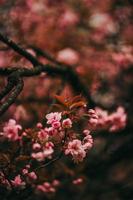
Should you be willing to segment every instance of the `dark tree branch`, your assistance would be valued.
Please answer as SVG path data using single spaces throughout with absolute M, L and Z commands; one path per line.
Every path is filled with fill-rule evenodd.
M 3 98 L 12 90 L 14 86 L 13 82 L 8 81 L 8 82 L 5 88 L 1 91 L 0 96 L 0 100 Z
M 92 99 L 88 89 L 85 85 L 80 79 L 78 75 L 72 68 L 65 65 L 63 65 L 50 56 L 45 54 L 46 53 L 42 54 L 50 61 L 51 61 L 57 65 L 45 64 L 47 65 L 45 65 L 41 63 L 33 56 L 28 52 L 11 40 L 4 36 L 0 33 L 0 40 L 10 47 L 12 49 L 24 57 L 28 60 L 33 64 L 34 68 L 30 69 L 26 68 L 0 68 L 0 75 L 2 76 L 9 77 L 9 80 L 7 86 L 2 91 L 0 95 L 1 99 L 10 92 L 13 88 L 14 87 L 16 87 L 12 92 L 5 103 L 0 107 L 0 114 L 3 114 L 15 100 L 23 88 L 23 77 L 30 77 L 39 75 L 43 72 L 47 73 L 48 76 L 58 76 L 62 78 L 63 80 L 65 79 L 71 86 L 76 93 L 81 94 L 86 98 L 88 103 L 88 107 L 89 107 L 93 108 L 95 105 Z M 62 65 L 64 67 L 59 67 Z
M 57 65 L 64 67 L 72 67 L 72 66 L 62 63 L 57 60 L 47 52 L 42 50 L 39 48 L 35 46 L 31 45 L 29 47 L 33 49 L 37 55 L 37 56 L 41 56 L 45 58 L 51 62 Z
M 19 79 L 17 85 L 16 86 L 11 93 L 11 94 L 3 104 L 1 105 L 0 110 L 0 115 L 2 115 L 15 101 L 18 95 L 19 95 L 23 88 L 23 80 L 21 79 Z
M 0 40 L 11 48 L 19 54 L 21 55 L 31 62 L 33 65 L 33 66 L 37 67 L 35 66 L 40 65 L 39 61 L 31 54 L 18 45 L 13 41 L 2 34 L 0 32 Z

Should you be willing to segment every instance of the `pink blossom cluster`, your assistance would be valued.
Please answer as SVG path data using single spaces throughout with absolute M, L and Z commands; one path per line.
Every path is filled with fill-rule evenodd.
M 22 169 L 22 175 L 25 176 L 26 179 L 27 179 L 28 181 L 32 181 L 32 182 L 37 179 L 37 176 L 35 172 L 30 170 L 30 165 L 26 165 L 25 168 Z M 30 170 L 30 171 L 29 170 Z
M 121 107 L 118 107 L 116 111 L 110 114 L 109 115 L 108 111 L 103 110 L 100 108 L 96 108 L 97 116 L 98 114 L 98 119 L 97 128 L 102 129 L 100 130 L 104 129 L 108 129 L 111 132 L 115 132 L 122 129 L 126 126 L 127 116 L 127 115 L 123 107 L 119 106 Z
M 57 137 L 55 138 L 60 138 L 61 134 L 65 135 L 64 134 L 64 130 L 72 127 L 72 122 L 70 118 L 62 119 L 62 113 L 56 112 L 52 112 L 46 115 L 47 123 L 50 126 L 48 127 L 43 128 L 42 124 L 40 123 L 37 124 L 37 128 L 40 130 L 37 133 L 37 134 L 38 141 L 35 141 L 33 143 L 32 148 L 34 152 L 31 154 L 32 158 L 33 158 L 39 161 L 44 161 L 46 158 L 51 159 L 54 152 L 54 143 L 50 141 L 52 140 L 50 139 Z M 44 141 L 44 145 L 41 144 L 42 141 L 43 143 Z
M 52 113 L 54 112 L 50 113 L 46 115 L 47 123 L 48 124 L 50 124 L 53 129 L 66 128 L 71 128 L 72 126 L 72 122 L 70 118 L 63 119 L 61 124 L 62 114 L 63 113 L 59 112 L 61 113 L 57 112 Z M 45 129 L 48 130 L 52 130 L 50 129 Z
M 56 190 L 56 186 L 57 188 L 60 184 L 60 182 L 59 181 L 55 179 L 55 181 L 54 179 L 52 183 L 48 182 L 44 182 L 43 184 L 37 185 L 36 190 L 37 193 L 54 193 Z
M 12 180 L 11 181 L 12 186 L 18 189 L 24 189 L 26 186 L 26 182 L 30 183 L 32 184 L 36 179 L 37 181 L 37 176 L 35 172 L 33 171 L 29 171 L 30 167 L 30 165 L 26 165 L 26 167 L 22 169 L 22 171 L 21 175 L 19 174 Z
M 60 145 L 60 149 L 66 156 L 70 155 L 74 162 L 77 163 L 82 162 L 91 148 L 93 147 L 93 139 L 91 133 L 94 130 L 109 130 L 110 132 L 114 132 L 124 128 L 126 124 L 127 116 L 123 107 L 118 107 L 116 111 L 110 114 L 106 111 L 99 108 L 95 108 L 95 110 L 91 109 L 85 111 L 85 113 L 81 115 L 79 113 L 78 117 L 79 119 L 84 115 L 85 119 L 87 118 L 86 122 L 85 129 L 82 130 L 82 134 L 77 133 L 74 128 L 73 123 L 78 123 L 78 121 L 74 121 L 75 117 L 75 114 L 71 113 L 67 115 L 62 112 L 52 112 L 46 115 L 46 122 L 47 126 L 45 128 L 41 123 L 37 123 L 36 127 L 28 133 L 27 129 L 19 135 L 19 131 L 23 128 L 13 119 L 10 119 L 5 125 L 1 134 L 2 142 L 6 140 L 11 142 L 20 141 L 20 149 L 24 145 L 25 137 L 30 138 L 31 151 L 30 152 L 31 158 L 36 160 L 39 162 L 45 161 L 47 159 L 52 159 L 54 152 L 58 151 L 57 145 Z M 31 166 L 27 164 L 25 167 L 20 169 L 18 175 L 15 174 L 14 179 L 8 181 L 7 177 L 0 171 L 0 183 L 7 188 L 11 188 L 11 184 L 15 188 L 20 189 L 24 189 L 27 183 L 36 188 L 35 190 L 39 193 L 52 193 L 56 191 L 56 187 L 60 184 L 58 180 L 54 180 L 52 183 L 48 182 L 44 182 L 42 185 L 37 182 L 38 176 L 33 168 L 31 171 Z M 84 181 L 80 178 L 73 180 L 73 184 L 77 185 Z
M 48 124 L 52 125 L 53 128 L 59 128 L 61 126 L 60 122 L 61 118 L 61 114 L 63 113 L 59 112 L 61 113 L 57 112 L 52 113 L 54 112 L 52 112 L 46 115 L 47 123 Z
M 20 137 L 18 133 L 19 133 L 19 129 L 20 130 L 23 128 L 19 125 L 18 125 L 14 119 L 10 119 L 8 123 L 7 122 L 3 128 L 3 132 L 0 133 L 1 136 L 3 136 L 3 138 L 6 138 L 10 141 L 15 141 L 20 139 Z
M 68 142 L 67 148 L 65 150 L 65 155 L 66 155 L 70 154 L 72 157 L 74 161 L 74 162 L 79 163 L 77 162 L 82 162 L 83 160 L 86 156 L 87 151 L 91 149 L 93 145 L 93 141 L 92 136 L 91 136 L 89 131 L 88 130 L 84 130 L 84 132 L 86 135 L 82 141 L 78 139 L 73 139 L 73 140 Z M 87 133 L 88 131 L 88 135 Z
M 54 154 L 54 148 L 53 150 L 54 144 L 51 142 L 46 142 L 44 146 L 42 146 L 38 143 L 34 143 L 32 147 L 33 147 L 33 149 L 35 152 L 31 154 L 32 158 L 36 159 L 38 161 L 42 161 L 46 159 L 47 158 L 51 159 L 52 157 L 53 152 Z

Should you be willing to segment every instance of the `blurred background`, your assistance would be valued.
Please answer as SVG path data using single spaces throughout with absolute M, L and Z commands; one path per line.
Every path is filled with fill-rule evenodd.
M 49 0 L 0 0 L 0 31 L 18 43 L 44 63 L 49 63 L 36 49 L 44 51 L 49 54 L 62 63 L 68 64 L 75 69 L 88 89 L 96 105 L 101 107 L 110 111 L 114 111 L 119 105 L 124 107 L 128 115 L 127 125 L 124 130 L 114 133 L 103 132 L 94 134 L 94 147 L 89 154 L 85 162 L 78 165 L 72 164 L 71 162 L 66 164 L 66 160 L 60 162 L 58 168 L 56 165 L 53 173 L 57 173 L 64 179 L 64 183 L 54 196 L 49 196 L 45 199 L 56 199 L 89 200 L 133 200 L 133 160 L 132 156 L 133 148 L 133 132 L 132 134 L 133 120 L 132 116 L 133 110 L 133 94 L 132 90 L 133 76 L 133 25 L 132 21 L 133 15 L 133 0 Z M 65 97 L 70 97 L 74 95 L 69 85 L 65 83 L 60 79 L 56 77 L 51 78 L 43 74 L 36 78 L 25 79 L 25 86 L 23 91 L 15 104 L 11 106 L 9 110 L 1 119 L 2 122 L 12 117 L 21 123 L 24 127 L 29 128 L 44 117 L 44 113 L 48 112 L 49 108 L 53 101 L 53 95 L 59 93 Z M 31 64 L 19 55 L 15 53 L 0 41 L 0 67 L 24 67 L 32 68 Z M 71 186 L 69 178 L 72 176 L 83 178 L 83 182 L 76 186 Z M 6 80 L 0 77 L 0 90 L 6 84 Z M 63 169 L 67 174 L 63 175 Z

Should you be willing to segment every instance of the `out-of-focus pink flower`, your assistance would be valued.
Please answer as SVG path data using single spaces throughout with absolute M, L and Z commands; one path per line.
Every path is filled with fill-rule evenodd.
M 98 116 L 95 110 L 91 109 L 88 111 L 89 119 L 89 123 L 88 121 L 90 128 L 92 128 L 96 127 L 96 126 L 98 122 Z
M 37 178 L 37 177 L 36 173 L 32 171 L 33 172 L 28 173 L 28 177 L 33 180 L 36 180 Z
M 92 148 L 93 144 L 93 139 L 91 135 L 90 134 L 88 135 L 83 139 L 83 144 L 84 142 L 83 146 L 84 150 L 88 150 Z
M 64 28 L 71 26 L 74 26 L 79 20 L 79 18 L 77 14 L 70 10 L 66 10 L 62 15 L 59 20 L 58 25 L 59 23 L 59 27 Z
M 0 171 L 0 185 L 1 183 L 4 187 L 5 185 L 7 189 L 11 189 L 11 186 L 8 180 L 6 179 L 4 174 Z
M 23 182 L 20 176 L 21 175 L 18 175 L 14 178 L 15 179 L 11 181 L 13 186 L 16 187 L 20 187 L 18 188 L 24 189 L 24 188 L 26 184 L 24 181 Z
M 82 178 L 78 178 L 74 180 L 73 179 L 73 184 L 76 185 L 80 184 L 84 181 L 83 180 Z
M 65 48 L 67 49 L 64 49 L 58 52 L 57 58 L 60 62 L 64 62 L 63 63 L 72 65 L 77 64 L 79 60 L 79 56 L 77 52 L 74 50 L 70 48 Z
M 37 123 L 37 128 L 41 128 L 40 129 L 44 126 L 40 123 L 41 122 Z
M 16 120 L 21 120 L 19 119 L 24 120 L 28 120 L 29 118 L 28 114 L 25 108 L 21 105 L 20 105 L 16 107 L 16 112 L 15 110 L 14 116 Z
M 51 142 L 47 142 L 44 147 L 43 152 L 45 158 L 51 158 L 54 151 L 53 146 L 54 148 L 54 144 Z
M 43 152 L 36 152 L 38 153 L 33 153 L 31 154 L 32 158 L 36 159 L 38 161 L 43 161 L 45 157 Z
M 3 136 L 9 140 L 11 141 L 15 141 L 20 139 L 19 135 L 18 134 L 19 130 L 20 130 L 23 128 L 19 125 L 15 123 L 17 122 L 13 119 L 10 119 L 8 123 L 6 123 L 3 129 Z
M 98 120 L 97 127 L 100 129 L 107 129 L 111 132 L 115 132 L 122 129 L 126 126 L 127 116 L 123 107 L 118 107 L 116 111 L 110 114 L 106 111 L 103 110 L 99 108 L 96 108 L 96 111 L 99 117 Z
M 86 129 L 83 131 L 84 136 L 85 135 L 86 136 L 90 134 L 90 131 Z
M 41 147 L 42 146 L 38 143 L 34 143 L 32 146 L 33 150 L 39 150 Z
M 111 114 L 109 117 L 109 119 L 112 123 L 112 124 L 109 130 L 110 132 L 114 132 L 122 129 L 126 126 L 127 116 L 123 107 L 118 107 L 116 112 Z
M 118 26 L 113 20 L 110 15 L 109 15 L 106 13 L 95 13 L 97 14 L 93 14 L 90 18 L 89 23 L 89 25 L 92 27 L 102 31 L 106 33 L 113 33 L 117 32 L 118 28 Z
M 133 58 L 132 51 L 133 49 L 129 46 L 122 46 L 121 48 L 121 52 L 116 52 L 118 53 L 114 52 L 116 53 L 112 53 L 112 58 L 118 65 L 122 66 L 126 66 L 133 62 Z
M 28 134 L 24 131 L 22 134 L 23 137 L 26 137 L 27 135 Z
M 22 174 L 24 175 L 28 174 L 28 169 L 23 168 L 25 169 L 22 170 Z
M 52 193 L 56 191 L 52 184 L 48 182 L 44 182 L 42 185 L 38 185 L 36 188 L 36 191 L 39 192 L 48 193 Z
M 54 181 L 53 179 L 52 185 L 55 187 L 60 185 L 60 181 L 56 179 Z
M 26 3 L 30 10 L 33 12 L 37 13 L 44 12 L 46 5 L 46 1 L 45 3 L 42 1 L 41 1 L 27 0 Z
M 62 127 L 65 128 L 71 128 L 72 126 L 72 122 L 70 118 L 66 118 L 68 119 L 64 119 L 62 123 Z

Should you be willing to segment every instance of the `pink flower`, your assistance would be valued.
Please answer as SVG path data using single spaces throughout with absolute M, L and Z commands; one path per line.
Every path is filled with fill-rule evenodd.
M 99 117 L 98 120 L 97 126 L 102 129 L 107 129 L 111 132 L 115 132 L 119 130 L 124 128 L 126 126 L 127 116 L 123 107 L 118 107 L 116 111 L 111 114 L 110 114 L 106 111 L 103 110 L 99 108 L 96 108 L 97 113 Z
M 52 185 L 56 187 L 60 185 L 60 184 L 59 180 L 55 180 L 57 179 L 53 180 Z
M 32 158 L 36 159 L 38 161 L 44 161 L 45 158 L 49 158 L 50 159 L 51 158 L 54 151 L 53 146 L 54 148 L 54 144 L 51 142 L 46 142 L 45 146 L 44 146 L 42 151 L 35 153 L 33 153 L 31 154 Z
M 83 131 L 84 136 L 85 135 L 86 136 L 90 134 L 90 131 L 86 129 Z
M 27 112 L 25 108 L 21 105 L 20 105 L 16 107 L 16 112 L 15 110 L 14 116 L 16 120 L 28 120 L 29 117 Z
M 45 129 L 40 129 L 42 130 L 38 131 L 38 135 L 37 133 L 39 139 L 42 140 L 47 140 L 49 136 L 47 132 L 46 133 Z
M 53 121 L 53 123 L 51 124 L 53 128 L 57 129 L 60 128 L 61 124 L 59 121 Z
M 28 169 L 23 168 L 25 169 L 22 170 L 22 174 L 24 175 L 28 174 Z
M 72 122 L 70 118 L 66 118 L 68 119 L 64 119 L 62 123 L 62 127 L 65 128 L 71 128 L 72 126 Z
M 78 60 L 79 62 L 79 57 L 78 53 L 74 50 L 70 48 L 65 48 L 67 49 L 64 49 L 58 52 L 57 59 L 61 62 L 72 65 L 77 64 Z
M 76 15 L 77 14 L 72 11 L 67 9 L 63 14 L 60 19 L 59 21 L 59 25 L 62 29 L 63 28 L 70 26 L 74 26 L 79 20 L 79 17 Z
M 31 171 L 33 172 L 28 173 L 28 177 L 33 180 L 36 180 L 37 178 L 37 174 L 36 176 L 35 172 Z
M 25 133 L 24 131 L 22 134 L 23 137 L 26 137 L 27 135 L 26 131 Z
M 36 153 L 32 153 L 31 157 L 32 155 L 32 159 L 33 158 L 37 160 L 38 161 L 43 161 L 45 157 L 43 152 L 38 152 Z
M 0 185 L 3 184 L 1 185 L 6 186 L 7 189 L 11 189 L 11 187 L 9 181 L 5 178 L 4 174 L 0 171 Z
M 47 192 L 46 188 L 42 185 L 37 185 L 36 190 L 37 193 L 44 192 L 44 193 Z
M 74 180 L 73 179 L 73 184 L 76 185 L 77 185 L 83 182 L 83 179 L 82 178 L 78 178 Z
M 50 193 L 53 192 L 51 193 L 55 192 L 55 189 L 52 184 L 48 182 L 44 182 L 42 185 L 38 185 L 36 189 L 37 193 L 38 192 Z
M 45 128 L 45 132 L 50 136 L 52 136 L 57 134 L 57 130 L 55 129 L 53 128 L 55 127 L 48 127 L 50 128 Z
M 37 123 L 37 128 L 42 128 L 44 126 L 40 123 L 41 122 Z
M 53 142 L 46 142 L 45 147 L 46 148 L 54 147 L 54 146 Z
M 88 112 L 90 119 L 89 120 L 89 124 L 90 128 L 92 128 L 96 127 L 96 126 L 98 122 L 98 116 L 95 110 L 91 109 L 88 111 Z
M 98 121 L 97 119 L 93 118 L 92 117 L 89 121 L 90 128 L 91 127 L 95 127 L 97 125 Z
M 106 13 L 95 13 L 97 14 L 93 14 L 90 18 L 89 23 L 91 27 L 95 29 L 95 28 L 99 30 L 101 30 L 105 33 L 115 33 L 117 31 L 117 27 L 118 28 L 116 23 L 114 23 L 113 18 L 112 20 L 111 16 Z
M 19 140 L 19 138 L 20 138 L 18 134 L 19 130 L 23 129 L 22 128 L 20 125 L 16 124 L 16 121 L 12 119 L 10 119 L 8 123 L 4 126 L 3 131 L 3 136 L 6 138 L 8 138 L 8 140 L 13 141 Z
M 109 130 L 110 132 L 114 132 L 118 130 L 123 129 L 126 125 L 127 116 L 123 107 L 118 107 L 116 112 L 111 114 L 109 117 L 110 121 L 112 121 L 112 125 Z
M 52 112 L 46 115 L 47 123 L 47 124 L 51 124 L 56 121 L 60 121 L 61 119 L 61 114 L 63 113 L 59 112 L 61 113 L 57 112 L 52 113 L 54 112 Z
M 39 150 L 41 147 L 42 146 L 38 143 L 34 143 L 32 146 L 33 150 Z
M 98 117 L 98 125 L 101 126 L 106 125 L 104 124 L 108 123 L 108 112 L 105 110 L 103 110 L 97 107 L 96 110 Z
M 11 181 L 13 186 L 16 187 L 18 187 L 22 189 L 25 187 L 26 183 L 23 181 L 22 180 L 20 176 L 21 175 L 17 175 L 14 179 L 14 180 Z
M 91 135 L 87 135 L 83 140 L 83 146 L 84 150 L 88 150 L 92 148 L 93 144 L 93 139 Z
M 71 154 L 73 158 L 74 161 L 77 162 L 82 162 L 86 155 L 86 153 L 84 149 L 80 140 L 76 139 L 73 139 L 75 140 L 69 142 L 66 151 L 65 149 L 65 153 L 66 155 Z
M 54 144 L 51 142 L 47 142 L 44 147 L 43 153 L 45 158 L 51 158 L 52 155 L 54 151 L 53 146 L 54 148 Z

